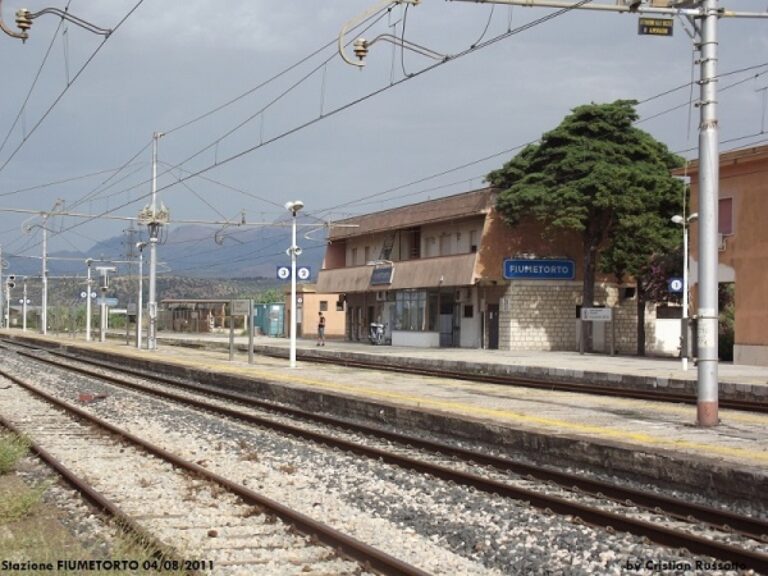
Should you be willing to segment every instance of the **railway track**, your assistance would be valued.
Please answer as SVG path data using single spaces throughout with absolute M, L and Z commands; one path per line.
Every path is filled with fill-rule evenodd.
M 670 392 L 636 390 L 595 384 L 586 384 L 569 382 L 564 380 L 524 378 L 504 375 L 496 375 L 432 368 L 428 369 L 398 365 L 390 363 L 346 359 L 342 360 L 310 352 L 298 351 L 298 358 L 302 361 L 337 365 L 366 370 L 378 370 L 475 382 L 562 392 L 569 392 L 661 402 L 680 403 L 694 405 L 698 402 L 695 394 L 686 394 Z M 719 403 L 720 408 L 761 413 L 768 413 L 768 402 L 761 402 L 745 400 L 720 398 Z M 266 355 L 274 357 L 286 357 L 277 353 L 267 353 Z
M 628 515 L 605 510 L 605 506 L 590 506 L 564 498 L 562 494 L 553 495 L 440 465 L 377 448 L 372 448 L 332 436 L 325 432 L 313 431 L 221 405 L 222 401 L 281 414 L 322 425 L 363 434 L 398 444 L 448 456 L 452 459 L 479 464 L 541 481 L 554 482 L 577 492 L 582 500 L 585 494 L 594 499 L 611 498 L 614 503 L 627 503 L 657 514 L 661 512 L 680 521 L 691 519 L 723 528 L 730 536 L 736 533 L 765 544 L 768 524 L 763 521 L 656 495 L 546 469 L 528 466 L 505 459 L 331 418 L 258 401 L 239 394 L 224 393 L 196 385 L 99 362 L 63 355 L 63 362 L 26 353 L 22 355 L 116 385 L 163 397 L 167 400 L 186 403 L 202 409 L 327 445 L 424 473 L 483 491 L 529 502 L 535 506 L 579 519 L 590 524 L 631 532 L 668 546 L 683 547 L 692 552 L 768 572 L 768 557 L 762 551 L 745 549 L 678 529 L 673 529 Z M 98 370 L 117 371 L 155 382 L 152 387 L 118 376 L 106 374 Z M 218 402 L 190 397 L 189 392 L 213 396 Z M 183 394 L 157 387 L 157 383 L 187 390 Z M 98 369 L 75 366 L 73 362 L 95 364 Z
M 376 370 L 450 379 L 552 391 L 566 392 L 649 401 L 697 405 L 696 395 L 655 390 L 649 391 L 594 384 L 575 383 L 564 380 L 526 378 L 506 375 L 497 375 L 433 368 L 428 369 L 394 364 L 390 362 L 377 362 L 347 359 L 339 359 L 311 351 L 297 350 L 297 359 L 307 362 L 336 365 L 364 370 Z M 719 408 L 758 413 L 768 413 L 768 402 L 728 398 L 719 398 Z M 286 358 L 286 353 L 261 350 L 260 354 L 276 358 Z M 3 341 L 32 349 L 40 349 L 40 347 L 15 340 L 3 340 Z
M 4 419 L 9 428 L 32 439 L 38 453 L 45 454 L 51 462 L 101 508 L 109 510 L 133 525 L 137 533 L 145 532 L 179 551 L 184 560 L 170 559 L 161 568 L 165 571 L 247 574 L 265 570 L 277 573 L 354 575 L 372 572 L 391 575 L 427 576 L 427 572 L 399 560 L 192 462 L 183 459 L 82 409 L 61 400 L 32 384 L 1 369 L 0 376 L 18 385 L 4 391 L 3 406 L 15 415 Z

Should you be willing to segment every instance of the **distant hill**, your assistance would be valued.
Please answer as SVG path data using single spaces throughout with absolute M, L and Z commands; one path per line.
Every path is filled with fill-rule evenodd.
M 158 245 L 158 277 L 171 275 L 175 278 L 207 278 L 220 280 L 254 278 L 275 279 L 277 265 L 287 265 L 290 261 L 285 252 L 290 243 L 290 228 L 267 227 L 255 229 L 241 229 L 234 227 L 222 230 L 198 225 L 188 225 L 176 227 L 169 227 L 169 231 Z M 125 235 L 113 237 L 99 242 L 85 253 L 68 250 L 56 250 L 57 244 L 56 237 L 52 236 L 49 241 L 49 273 L 50 277 L 63 276 L 84 276 L 86 272 L 85 259 L 116 261 L 137 261 L 136 241 L 146 241 L 146 228 L 140 228 L 131 240 Z M 300 237 L 298 243 L 303 249 L 299 264 L 311 267 L 313 280 L 321 266 L 324 252 L 324 243 Z M 41 267 L 40 259 L 18 258 L 11 255 L 5 255 L 10 265 L 6 272 L 24 276 L 39 276 Z M 118 275 L 137 273 L 137 264 L 117 263 Z M 148 273 L 149 248 L 144 249 L 145 276 Z

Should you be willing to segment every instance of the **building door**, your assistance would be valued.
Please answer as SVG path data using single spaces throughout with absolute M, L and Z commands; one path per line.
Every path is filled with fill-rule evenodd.
M 488 349 L 499 349 L 499 304 L 487 304 L 488 326 Z
M 440 295 L 439 312 L 439 317 L 440 347 L 452 347 L 458 345 L 458 342 L 454 342 L 454 323 L 455 309 L 453 293 L 442 292 Z

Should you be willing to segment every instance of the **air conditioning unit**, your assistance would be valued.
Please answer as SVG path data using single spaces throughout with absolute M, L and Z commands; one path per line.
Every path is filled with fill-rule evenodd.
M 720 252 L 724 252 L 725 251 L 727 247 L 727 243 L 726 236 L 720 233 L 718 233 L 718 248 Z
M 387 301 L 387 291 L 377 291 L 376 294 L 376 301 L 379 302 Z

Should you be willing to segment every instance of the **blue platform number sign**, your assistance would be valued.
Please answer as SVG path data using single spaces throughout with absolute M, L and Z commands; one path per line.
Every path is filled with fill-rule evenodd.
M 678 277 L 673 277 L 668 280 L 668 289 L 670 293 L 682 293 L 684 288 L 683 283 L 683 279 Z
M 281 280 L 285 280 L 290 279 L 291 273 L 291 268 L 287 266 L 277 266 L 276 273 L 277 279 Z
M 568 259 L 505 259 L 503 273 L 505 279 L 509 280 L 520 279 L 543 280 L 572 280 L 575 276 L 575 265 L 573 261 Z
M 296 276 L 298 281 L 306 281 L 310 279 L 311 275 L 311 267 L 305 266 L 299 266 L 296 270 Z M 277 266 L 276 271 L 277 280 L 290 280 L 291 276 L 291 268 L 288 266 Z

